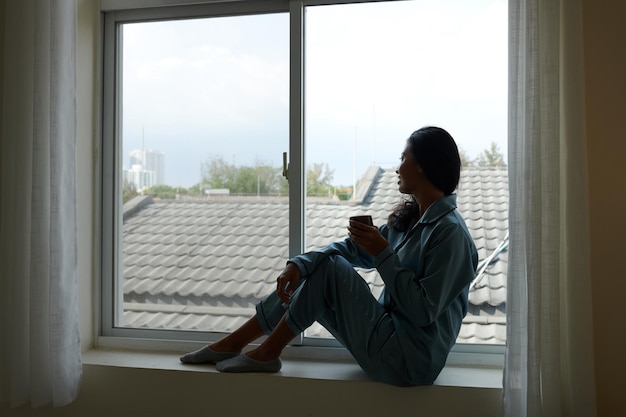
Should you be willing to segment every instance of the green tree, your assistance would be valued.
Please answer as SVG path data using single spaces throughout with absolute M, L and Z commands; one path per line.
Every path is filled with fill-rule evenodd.
M 192 196 L 202 196 L 203 194 L 203 188 L 200 182 L 197 184 L 185 190 L 185 194 Z
M 149 195 L 155 198 L 166 199 L 175 199 L 177 194 L 181 194 L 181 187 L 173 187 L 168 185 L 162 184 L 158 184 L 144 190 L 144 195 Z M 186 190 L 182 192 L 183 194 Z
M 201 186 L 208 187 L 214 189 L 227 189 L 234 194 L 273 194 L 286 193 L 287 187 L 286 181 L 282 176 L 282 172 L 280 168 L 275 168 L 258 160 L 255 166 L 242 166 L 238 167 L 233 164 L 226 163 L 222 157 L 217 157 L 202 164 L 201 170 L 202 174 L 202 179 Z
M 506 163 L 504 161 L 504 155 L 500 151 L 496 142 L 492 142 L 490 148 L 484 150 L 478 157 L 477 162 L 477 166 L 482 167 L 506 167 Z
M 124 204 L 129 201 L 133 198 L 139 195 L 139 194 L 134 185 L 128 181 L 124 179 L 123 188 L 123 204 Z
M 214 189 L 226 188 L 231 189 L 235 183 L 237 175 L 237 169 L 235 166 L 224 161 L 223 157 L 219 157 L 203 163 L 201 167 L 202 179 L 201 183 L 203 186 L 207 186 Z
M 469 154 L 463 149 L 459 147 L 459 154 L 461 161 L 461 165 L 464 167 L 471 167 L 475 166 L 475 161 L 474 159 L 470 159 Z
M 353 191 L 353 187 L 351 186 L 338 186 L 336 187 L 335 188 L 335 193 L 339 199 L 339 200 L 346 201 L 351 199 L 352 197 Z
M 331 195 L 332 186 L 331 183 L 334 173 L 329 168 L 327 163 L 314 163 L 308 167 L 306 176 L 307 190 L 307 196 L 327 196 Z
M 237 166 L 228 163 L 221 157 L 217 157 L 203 163 L 201 168 L 202 180 L 198 187 L 208 187 L 214 189 L 228 189 L 231 194 L 274 195 L 286 195 L 288 191 L 288 181 L 282 176 L 282 168 L 273 167 L 260 161 L 253 166 Z M 329 196 L 333 189 L 331 182 L 333 178 L 333 173 L 326 163 L 311 164 L 307 170 L 307 195 L 314 196 Z

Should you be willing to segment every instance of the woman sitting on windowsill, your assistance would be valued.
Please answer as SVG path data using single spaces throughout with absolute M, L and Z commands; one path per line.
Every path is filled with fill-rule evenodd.
M 217 342 L 181 357 L 183 363 L 216 363 L 220 372 L 278 372 L 281 368 L 280 353 L 295 336 L 317 321 L 348 349 L 365 372 L 375 380 L 399 386 L 432 384 L 444 366 L 449 352 L 454 344 L 467 309 L 468 290 L 477 266 L 477 251 L 463 219 L 456 210 L 456 197 L 453 193 L 459 183 L 461 163 L 456 143 L 446 130 L 435 127 L 425 127 L 414 132 L 408 139 L 397 171 L 399 191 L 412 197 L 397 206 L 388 218 L 388 223 L 379 228 L 350 220 L 349 239 L 291 258 L 277 280 L 277 289 L 257 305 L 256 314 L 238 329 Z M 384 283 L 384 290 L 377 301 L 367 285 L 354 266 L 377 269 Z M 269 335 L 262 344 L 242 354 L 244 347 L 264 334 Z

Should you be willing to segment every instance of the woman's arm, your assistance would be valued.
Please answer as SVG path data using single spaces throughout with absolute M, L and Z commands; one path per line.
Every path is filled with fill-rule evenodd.
M 415 253 L 415 256 L 424 256 L 423 274 L 419 277 L 417 272 L 402 265 L 398 256 L 391 248 L 386 248 L 376 258 L 374 263 L 385 283 L 385 291 L 393 303 L 394 307 L 421 326 L 432 323 L 439 315 L 473 279 L 477 262 L 477 254 L 471 238 L 462 225 L 453 223 L 435 227 L 423 244 L 421 253 Z M 416 235 L 416 239 L 422 238 Z
M 373 268 L 374 256 L 369 254 L 358 245 L 350 238 L 341 241 L 335 242 L 321 249 L 308 252 L 291 258 L 288 262 L 296 264 L 300 272 L 302 277 L 306 277 L 325 259 L 329 256 L 335 254 L 343 257 L 350 262 L 353 266 L 365 268 Z M 380 234 L 377 228 L 376 233 Z

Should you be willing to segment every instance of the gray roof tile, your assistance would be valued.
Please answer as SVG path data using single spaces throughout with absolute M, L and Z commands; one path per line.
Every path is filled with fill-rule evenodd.
M 157 201 L 147 205 L 125 219 L 123 230 L 124 252 L 124 325 L 132 327 L 169 328 L 212 331 L 232 331 L 254 313 L 254 303 L 274 289 L 275 279 L 284 266 L 288 253 L 288 204 L 285 198 L 267 198 L 214 197 L 201 200 L 179 200 Z M 317 199 L 308 201 L 306 239 L 309 248 L 318 248 L 347 236 L 348 216 L 370 213 L 377 225 L 385 223 L 388 214 L 402 197 L 397 190 L 397 176 L 393 170 L 382 170 L 372 166 L 360 187 L 361 201 L 341 202 Z M 506 169 L 464 169 L 457 193 L 458 206 L 476 243 L 480 259 L 485 259 L 499 246 L 508 232 L 508 181 Z M 470 309 L 459 338 L 458 342 L 503 343 L 505 335 L 506 272 L 508 256 L 505 250 L 498 255 L 485 271 L 473 284 L 469 295 Z M 359 270 L 377 296 L 382 290 L 382 281 L 375 270 Z M 329 336 L 321 326 L 315 325 L 306 333 L 315 336 Z

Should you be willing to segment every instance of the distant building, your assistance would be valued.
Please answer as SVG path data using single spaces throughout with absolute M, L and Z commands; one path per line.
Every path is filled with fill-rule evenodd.
M 138 190 L 146 189 L 158 184 L 164 184 L 165 158 L 165 154 L 162 152 L 151 150 L 136 149 L 130 152 L 130 170 L 124 170 L 124 177 L 125 181 L 133 185 Z
M 136 165 L 132 165 L 131 170 L 124 170 L 124 178 L 126 182 L 133 185 L 136 190 L 140 191 L 151 187 L 157 184 L 156 179 L 156 173 L 153 171 L 148 171 L 143 169 L 142 165 L 134 164 Z

